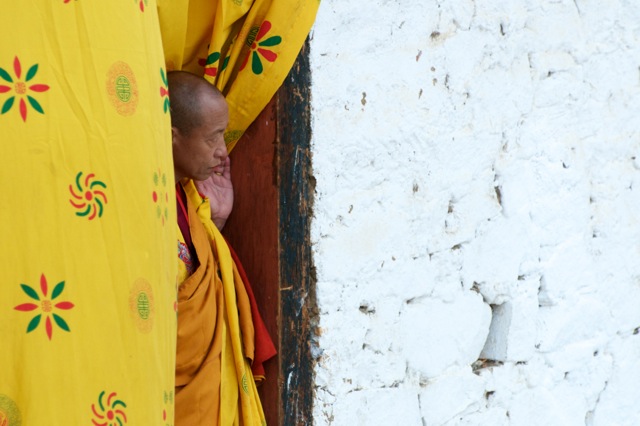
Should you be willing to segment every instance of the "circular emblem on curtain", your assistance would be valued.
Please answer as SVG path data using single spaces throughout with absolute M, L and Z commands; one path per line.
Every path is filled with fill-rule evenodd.
M 22 423 L 20 411 L 14 401 L 4 394 L 0 394 L 0 426 L 20 426 Z
M 116 61 L 109 69 L 107 73 L 106 89 L 110 100 L 118 113 L 124 116 L 129 116 L 134 114 L 136 110 L 138 102 L 138 89 L 134 73 L 127 63 L 120 61 Z
M 144 278 L 138 278 L 134 283 L 131 289 L 129 299 L 129 306 L 131 315 L 139 331 L 143 333 L 148 333 L 152 330 L 155 313 L 155 308 L 152 287 Z

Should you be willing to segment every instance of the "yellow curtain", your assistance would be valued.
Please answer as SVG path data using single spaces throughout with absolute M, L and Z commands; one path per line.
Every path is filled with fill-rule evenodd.
M 221 90 L 229 103 L 230 119 L 225 139 L 230 152 L 244 132 L 266 105 L 281 85 L 291 68 L 314 21 L 321 0 L 158 0 L 158 9 L 167 69 L 184 70 L 204 76 Z
M 3 1 L 0 36 L 0 186 L 4 202 L 0 212 L 0 275 L 0 425 L 44 426 L 53 425 L 164 425 L 173 423 L 176 325 L 176 248 L 174 182 L 164 60 L 154 0 L 100 1 L 85 0 Z

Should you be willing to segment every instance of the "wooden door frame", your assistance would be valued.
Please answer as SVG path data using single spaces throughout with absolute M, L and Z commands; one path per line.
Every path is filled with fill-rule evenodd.
M 309 39 L 307 39 L 291 71 L 277 95 L 277 131 L 278 163 L 280 274 L 280 346 L 279 350 L 280 370 L 281 425 L 311 425 L 314 390 L 314 361 L 311 350 L 316 341 L 315 337 L 318 318 L 315 287 L 316 278 L 312 255 L 310 234 L 315 186 L 315 180 L 312 172 L 311 153 L 310 87 L 311 81 L 309 59 Z
M 312 425 L 313 395 L 313 360 L 311 352 L 317 319 L 315 296 L 315 271 L 313 267 L 310 238 L 310 228 L 315 183 L 312 175 L 310 144 L 310 74 L 307 41 L 283 85 L 247 131 L 231 154 L 232 162 L 232 178 L 236 195 L 235 207 L 223 231 L 238 254 L 253 288 L 259 309 L 278 351 L 277 357 L 265 363 L 267 381 L 259 387 L 268 426 Z

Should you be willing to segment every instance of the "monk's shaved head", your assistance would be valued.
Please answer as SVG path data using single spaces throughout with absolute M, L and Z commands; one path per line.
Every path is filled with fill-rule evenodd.
M 175 176 L 177 181 L 187 178 L 199 181 L 207 180 L 225 163 L 228 154 L 224 138 L 224 134 L 229 121 L 229 112 L 227 104 L 223 96 L 218 89 L 202 77 L 182 71 L 176 71 L 167 73 L 170 97 L 172 144 Z
M 185 71 L 171 71 L 167 73 L 170 100 L 171 120 L 171 125 L 176 128 L 185 135 L 189 135 L 193 130 L 201 125 L 203 121 L 201 110 L 203 96 L 211 96 L 218 98 L 224 102 L 224 97 L 218 89 L 202 77 L 190 73 Z

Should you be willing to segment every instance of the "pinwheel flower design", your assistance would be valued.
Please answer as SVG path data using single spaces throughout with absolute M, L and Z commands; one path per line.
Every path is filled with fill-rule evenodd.
M 164 403 L 165 407 L 163 410 L 162 415 L 163 425 L 170 426 L 174 423 L 169 423 L 169 419 L 173 418 L 169 413 L 173 412 L 173 391 L 168 392 L 166 390 L 164 393 Z
M 15 310 L 25 312 L 40 311 L 37 315 L 32 318 L 27 327 L 27 334 L 37 328 L 41 322 L 43 315 L 45 318 L 45 330 L 50 341 L 52 339 L 53 327 L 52 318 L 58 327 L 69 333 L 70 329 L 67 323 L 61 316 L 56 313 L 56 310 L 69 310 L 73 308 L 74 304 L 68 301 L 55 301 L 62 293 L 66 283 L 62 281 L 55 285 L 50 297 L 48 293 L 48 285 L 46 277 L 42 274 L 40 280 L 40 286 L 41 294 L 31 287 L 25 284 L 21 284 L 21 288 L 27 296 L 40 303 L 24 303 L 14 307 Z
M 0 67 L 0 82 L 10 83 L 12 85 L 0 84 L 0 94 L 5 93 L 10 93 L 10 97 L 5 100 L 0 110 L 0 115 L 6 113 L 11 110 L 17 99 L 18 107 L 22 120 L 26 122 L 28 110 L 27 103 L 35 110 L 44 115 L 44 110 L 40 104 L 31 94 L 44 92 L 49 90 L 49 86 L 45 84 L 29 84 L 36 76 L 38 69 L 38 64 L 32 65 L 25 74 L 23 80 L 22 66 L 18 57 L 16 56 L 13 63 L 14 78 L 9 72 Z
M 106 184 L 101 181 L 94 179 L 95 175 L 93 173 L 89 174 L 82 180 L 83 173 L 79 172 L 76 176 L 75 182 L 76 186 L 75 190 L 72 184 L 68 185 L 72 197 L 69 201 L 77 210 L 76 215 L 80 217 L 84 217 L 88 216 L 89 221 L 97 217 L 101 217 L 103 213 L 104 205 L 107 204 L 107 198 L 105 194 L 101 189 L 106 189 Z
M 239 70 L 244 70 L 251 56 L 251 66 L 254 74 L 258 75 L 263 72 L 263 66 L 261 61 L 261 57 L 270 62 L 274 62 L 277 58 L 278 55 L 273 51 L 267 48 L 279 45 L 282 41 L 281 37 L 276 35 L 266 38 L 265 37 L 273 25 L 268 21 L 264 21 L 260 27 L 255 27 L 250 30 L 246 43 L 250 48 Z
M 167 77 L 165 71 L 161 67 L 160 71 L 163 84 L 164 85 L 160 87 L 160 95 L 163 100 L 164 98 L 163 105 L 164 113 L 165 113 L 169 112 L 170 108 L 170 104 L 168 86 L 168 82 Z
M 161 219 L 163 226 L 168 217 L 168 210 L 169 200 L 167 186 L 167 174 L 159 170 L 154 173 L 153 179 L 155 187 L 152 196 L 153 201 L 156 206 L 156 214 L 159 219 Z
M 127 418 L 125 412 L 122 410 L 126 408 L 126 404 L 122 400 L 116 399 L 118 393 L 112 392 L 106 399 L 106 406 L 104 403 L 104 399 L 106 392 L 102 391 L 99 396 L 97 408 L 96 404 L 92 404 L 93 417 L 92 421 L 95 426 L 121 426 L 127 423 Z

